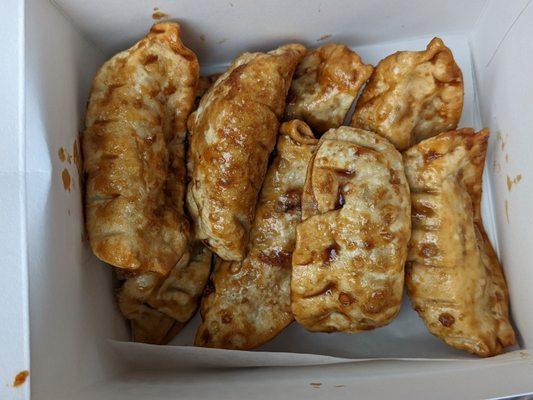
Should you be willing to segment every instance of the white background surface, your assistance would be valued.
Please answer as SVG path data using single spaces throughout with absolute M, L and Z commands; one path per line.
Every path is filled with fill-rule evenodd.
M 15 0 L 2 0 L 0 5 L 0 91 L 2 98 L 0 105 L 0 262 L 0 398 L 23 399 L 29 395 L 29 381 L 18 389 L 12 386 L 15 377 L 19 372 L 30 369 L 29 362 L 28 295 L 27 284 L 26 230 L 25 221 L 25 189 L 23 156 L 24 142 L 24 130 L 23 97 L 24 93 L 23 70 L 23 31 L 24 25 L 23 4 Z

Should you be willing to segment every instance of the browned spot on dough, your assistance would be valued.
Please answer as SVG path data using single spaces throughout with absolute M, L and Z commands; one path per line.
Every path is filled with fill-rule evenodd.
M 447 313 L 443 313 L 439 315 L 439 321 L 443 326 L 448 327 L 452 326 L 454 324 L 455 320 L 455 319 L 451 314 Z
M 338 297 L 338 299 L 341 305 L 345 307 L 349 306 L 350 305 L 354 302 L 354 300 L 348 293 L 342 292 L 341 292 Z
M 211 279 L 209 279 L 205 287 L 204 286 L 203 296 L 205 297 L 209 295 L 214 292 L 215 292 L 215 288 Z
M 372 238 L 368 238 L 364 240 L 363 240 L 362 244 L 364 249 L 369 250 L 373 249 L 375 247 L 375 243 L 373 239 Z
M 66 153 L 63 147 L 60 147 L 58 151 L 58 156 L 61 162 L 65 162 L 66 160 Z
M 163 92 L 165 96 L 169 96 L 174 93 L 175 93 L 176 89 L 176 87 L 171 83 L 169 83 L 165 88 L 163 91 Z
M 263 251 L 259 253 L 259 259 L 263 262 L 272 266 L 285 267 L 290 267 L 291 265 L 292 253 L 284 250 L 275 249 L 268 252 Z
M 339 185 L 338 190 L 337 198 L 335 206 L 335 210 L 341 209 L 344 205 L 345 203 L 344 192 L 345 186 L 343 185 Z
M 107 90 L 104 96 L 101 101 L 101 104 L 104 105 L 108 104 L 111 100 L 111 98 L 115 90 L 125 85 L 121 83 L 116 83 L 114 84 L 109 84 L 107 88 Z
M 389 183 L 393 185 L 397 185 L 401 183 L 401 181 L 396 172 L 397 171 L 391 170 L 389 170 L 390 175 L 389 182 Z
M 434 216 L 434 210 L 430 207 L 420 202 L 413 202 L 411 208 L 411 212 L 412 218 L 422 219 L 423 218 L 428 218 Z
M 64 168 L 61 174 L 63 184 L 64 188 L 66 191 L 70 191 L 71 189 L 71 177 L 67 169 L 65 168 Z
M 430 162 L 441 157 L 443 155 L 433 150 L 429 150 L 424 156 L 425 162 Z
M 420 246 L 420 250 L 419 255 L 423 257 L 433 257 L 439 254 L 439 251 L 436 245 L 432 243 L 424 243 Z
M 333 244 L 329 246 L 325 249 L 324 260 L 324 264 L 326 265 L 328 264 L 337 257 L 340 249 L 339 245 L 337 243 L 333 243 Z
M 143 64 L 145 66 L 153 63 L 157 61 L 158 59 L 158 55 L 154 54 L 150 54 L 144 59 Z
M 380 312 L 385 309 L 388 303 L 389 294 L 390 290 L 386 288 L 382 288 L 384 289 L 379 289 L 372 292 L 362 304 L 362 308 L 366 313 L 371 314 L 376 314 Z
M 18 387 L 22 385 L 26 382 L 26 380 L 29 375 L 29 371 L 27 370 L 23 370 L 16 375 L 14 379 L 13 384 L 14 387 Z
M 166 31 L 166 30 L 161 28 L 154 25 L 151 29 L 150 32 L 151 33 L 157 33 L 155 34 L 165 33 Z
M 285 193 L 279 197 L 275 207 L 275 212 L 282 212 L 297 211 L 301 210 L 301 190 L 297 189 L 290 189 Z
M 352 178 L 355 174 L 355 171 L 351 170 L 344 169 L 340 168 L 329 168 L 337 174 L 344 177 L 348 178 Z
M 205 329 L 202 333 L 200 337 L 201 341 L 201 343 L 206 344 L 209 342 L 210 338 L 210 334 L 208 330 L 209 329 Z
M 232 317 L 230 313 L 227 311 L 225 310 L 221 312 L 221 319 L 222 323 L 227 324 L 231 322 L 232 321 Z

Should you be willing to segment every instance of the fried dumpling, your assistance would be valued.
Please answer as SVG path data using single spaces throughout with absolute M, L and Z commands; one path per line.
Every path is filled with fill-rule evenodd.
M 241 261 L 244 257 L 259 191 L 266 172 L 268 158 L 275 145 L 279 122 L 285 108 L 285 99 L 295 67 L 305 53 L 305 48 L 298 44 L 289 44 L 267 53 L 245 53 L 236 58 L 227 71 L 218 78 L 214 85 L 203 97 L 198 108 L 189 118 L 188 125 L 190 134 L 189 143 L 188 171 L 190 178 L 187 194 L 187 205 L 193 219 L 196 238 L 200 239 L 221 258 L 230 261 Z
M 426 138 L 432 137 L 439 133 L 456 128 L 461 116 L 463 103 L 463 81 L 461 71 L 454 59 L 451 50 L 445 46 L 441 39 L 435 37 L 423 52 L 403 51 L 397 52 L 380 61 L 357 102 L 351 126 L 375 132 L 387 138 L 401 151 Z
M 285 114 L 287 120 L 298 118 L 306 121 L 316 133 L 320 134 L 331 128 L 336 128 L 343 124 L 344 119 L 361 87 L 369 78 L 373 70 L 373 66 L 363 64 L 359 55 L 344 45 L 332 43 L 317 48 L 307 53 L 296 69 L 288 96 Z
M 341 127 L 335 130 L 330 130 L 321 137 L 315 154 L 308 166 L 302 201 L 302 222 L 297 228 L 295 249 L 293 255 L 291 288 L 292 310 L 297 321 L 310 331 L 332 332 L 336 331 L 352 333 L 375 328 L 389 323 L 398 313 L 401 305 L 404 277 L 404 269 L 410 232 L 410 205 L 409 190 L 404 173 L 401 154 L 384 138 L 374 133 L 349 127 Z
M 406 284 L 414 308 L 423 319 L 430 332 L 452 346 L 483 356 L 489 356 L 501 353 L 504 347 L 514 344 L 515 336 L 509 320 L 509 304 L 507 288 L 500 264 L 484 230 L 480 210 L 482 178 L 489 130 L 476 133 L 471 129 L 461 129 L 456 131 L 447 132 L 426 140 L 411 148 L 404 154 L 406 174 L 411 189 L 412 203 L 412 235 L 407 265 Z
M 188 250 L 172 270 L 168 276 L 164 277 L 156 273 L 150 272 L 139 274 L 126 279 L 117 296 L 120 310 L 131 323 L 133 341 L 157 344 L 164 344 L 173 338 L 185 325 L 197 310 L 200 298 L 210 273 L 212 256 L 210 251 L 200 243 L 196 243 Z
M 203 298 L 201 309 L 203 321 L 197 332 L 195 343 L 199 346 L 239 349 L 250 349 L 258 346 L 271 339 L 293 320 L 290 304 L 291 259 L 295 241 L 295 229 L 301 218 L 301 197 L 307 166 L 317 142 L 308 126 L 302 121 L 294 120 L 281 125 L 274 161 L 269 168 L 261 190 L 255 218 L 251 231 L 248 256 L 241 262 L 231 262 L 218 259 L 212 277 L 212 281 Z
M 182 256 L 187 246 L 189 225 L 183 209 L 186 180 L 184 149 L 187 117 L 193 105 L 199 72 L 199 66 L 195 54 L 181 43 L 179 24 L 169 22 L 154 25 L 146 37 L 129 49 L 116 55 L 102 66 L 93 82 L 86 118 L 86 129 L 83 135 L 84 168 L 87 175 L 86 186 L 86 206 L 87 228 L 92 249 L 96 256 L 113 266 L 143 273 L 151 271 L 161 275 L 166 275 Z

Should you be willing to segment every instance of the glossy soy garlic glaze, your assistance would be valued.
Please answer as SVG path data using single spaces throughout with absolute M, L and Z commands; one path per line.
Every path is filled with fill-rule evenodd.
M 356 332 L 375 328 L 389 323 L 399 312 L 402 296 L 407 245 L 410 234 L 410 205 L 409 190 L 404 173 L 401 155 L 387 140 L 374 133 L 348 127 L 342 127 L 327 132 L 321 138 L 315 155 L 309 163 L 302 202 L 302 223 L 297 227 L 296 242 L 293 258 L 291 289 L 292 310 L 297 321 L 310 331 L 334 332 Z
M 86 129 L 83 136 L 84 169 L 87 175 L 86 186 L 86 206 L 87 226 L 92 250 L 100 259 L 117 267 L 142 272 L 154 272 L 165 275 L 182 256 L 187 246 L 189 224 L 184 214 L 185 173 L 184 146 L 186 131 L 186 119 L 192 107 L 199 73 L 199 66 L 195 54 L 184 46 L 180 39 L 179 25 L 175 23 L 155 24 L 146 37 L 129 49 L 118 54 L 104 64 L 93 81 L 86 118 Z
M 480 210 L 482 176 L 488 139 L 488 129 L 475 134 L 472 129 L 462 129 L 441 134 L 426 140 L 411 148 L 404 154 L 406 173 L 412 194 L 412 235 L 407 266 L 406 284 L 413 306 L 423 319 L 430 332 L 452 346 L 483 356 L 499 354 L 505 346 L 513 345 L 515 339 L 514 332 L 509 320 L 509 308 L 507 286 L 497 257 L 484 231 Z
M 198 330 L 196 337 L 196 345 L 210 347 L 238 349 L 250 349 L 258 346 L 271 339 L 293 320 L 290 303 L 291 258 L 295 243 L 295 232 L 297 224 L 301 221 L 301 196 L 306 174 L 306 168 L 318 141 L 314 137 L 309 127 L 302 121 L 294 120 L 281 125 L 280 134 L 276 148 L 276 156 L 268 170 L 260 195 L 255 218 L 251 231 L 248 255 L 243 262 L 230 262 L 218 259 L 212 277 L 212 281 L 203 298 L 201 310 L 203 321 Z
M 369 78 L 373 70 L 373 66 L 363 64 L 359 55 L 344 45 L 332 43 L 317 48 L 308 52 L 296 69 L 288 95 L 285 116 L 287 120 L 298 118 L 309 124 L 315 133 L 320 134 L 331 128 L 337 128 L 342 124 L 349 109 L 362 86 Z
M 230 67 L 203 96 L 198 108 L 189 118 L 190 144 L 188 156 L 188 170 L 190 181 L 187 193 L 187 205 L 193 219 L 196 237 L 202 241 L 224 260 L 240 261 L 244 258 L 251 225 L 254 217 L 256 201 L 266 172 L 268 158 L 275 145 L 279 122 L 285 108 L 285 99 L 295 67 L 305 53 L 305 48 L 297 44 L 289 44 L 267 53 L 245 53 L 236 58 Z
M 387 138 L 401 151 L 426 138 L 432 137 L 439 133 L 456 128 L 461 116 L 463 103 L 463 80 L 461 71 L 454 59 L 451 50 L 445 46 L 441 39 L 435 37 L 428 45 L 425 51 L 399 51 L 380 61 L 357 102 L 356 108 L 350 125 L 375 132 Z

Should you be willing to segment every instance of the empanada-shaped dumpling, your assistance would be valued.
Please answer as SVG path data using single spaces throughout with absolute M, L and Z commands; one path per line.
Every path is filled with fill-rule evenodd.
M 209 276 L 211 264 L 211 252 L 200 243 L 196 243 L 188 250 L 172 270 L 168 276 L 164 277 L 152 272 L 144 273 L 128 278 L 123 285 L 117 296 L 120 310 L 131 322 L 133 341 L 157 344 L 164 344 L 174 337 L 194 314 L 198 306 L 199 300 Z
M 363 64 L 359 55 L 344 45 L 332 43 L 327 44 L 309 52 L 300 63 L 295 72 L 289 92 L 285 114 L 287 120 L 298 118 L 308 123 L 316 133 L 322 133 L 331 128 L 336 128 L 341 125 L 355 97 L 364 83 L 368 80 L 373 70 L 373 66 Z
M 375 69 L 367 85 L 357 102 L 356 108 L 351 122 L 352 126 L 376 132 L 390 140 L 400 152 L 424 139 L 445 131 L 456 128 L 461 116 L 463 101 L 463 82 L 461 70 L 455 62 L 451 50 L 445 46 L 441 39 L 435 37 L 424 51 L 415 52 L 409 51 L 396 52 L 382 60 Z
M 237 349 L 250 349 L 258 346 L 271 339 L 293 320 L 290 304 L 290 292 L 291 258 L 294 247 L 296 225 L 301 221 L 301 196 L 306 173 L 306 168 L 317 142 L 308 126 L 302 121 L 296 120 L 282 124 L 276 150 L 276 156 L 268 171 L 262 188 L 254 222 L 251 231 L 248 255 L 243 262 L 230 262 L 218 259 L 212 278 L 212 285 L 206 292 L 202 301 L 201 309 L 203 320 L 196 337 L 196 345 L 201 346 Z
M 152 271 L 164 275 L 176 264 L 186 249 L 189 224 L 184 215 L 183 207 L 186 181 L 184 154 L 184 143 L 186 132 L 186 119 L 193 105 L 199 69 L 195 54 L 183 45 L 179 36 L 179 26 L 175 23 L 161 23 L 153 26 L 148 35 L 130 49 L 118 54 L 104 64 L 94 79 L 86 117 L 86 130 L 83 135 L 84 168 L 87 174 L 86 189 L 86 205 L 87 227 L 93 252 L 102 260 L 117 267 L 143 272 Z
M 430 332 L 450 345 L 483 356 L 499 354 L 504 347 L 514 343 L 515 337 L 509 321 L 508 293 L 504 277 L 496 255 L 485 233 L 480 213 L 481 185 L 488 135 L 488 129 L 475 134 L 472 129 L 460 129 L 428 139 L 409 149 L 404 155 L 406 172 L 412 195 L 412 224 L 413 228 L 407 266 L 406 283 L 413 306 L 423 319 Z
M 283 114 L 286 96 L 294 69 L 304 54 L 306 48 L 297 44 L 288 44 L 268 53 L 246 53 L 239 56 L 203 97 L 198 108 L 190 117 L 188 123 L 190 133 L 188 167 L 191 180 L 187 192 L 187 204 L 194 221 L 196 237 L 201 240 L 220 257 L 226 260 L 239 261 L 244 258 L 251 224 L 253 220 L 257 198 L 266 172 L 268 157 L 274 147 L 280 118 Z
M 316 153 L 308 167 L 302 202 L 302 223 L 297 227 L 296 242 L 293 258 L 291 289 L 292 310 L 297 321 L 310 331 L 331 332 L 335 331 L 354 332 L 371 329 L 387 324 L 398 314 L 401 302 L 404 278 L 404 269 L 410 232 L 410 205 L 409 190 L 404 173 L 401 155 L 386 139 L 374 133 L 349 127 L 342 127 L 325 133 L 320 140 Z
M 160 282 L 162 276 L 154 272 L 147 272 L 126 279 L 117 296 L 120 311 L 130 322 L 132 333 L 132 340 L 136 342 L 155 344 L 165 344 L 174 337 L 176 333 L 180 331 L 183 326 L 174 319 L 151 307 L 147 303 L 148 299 Z

